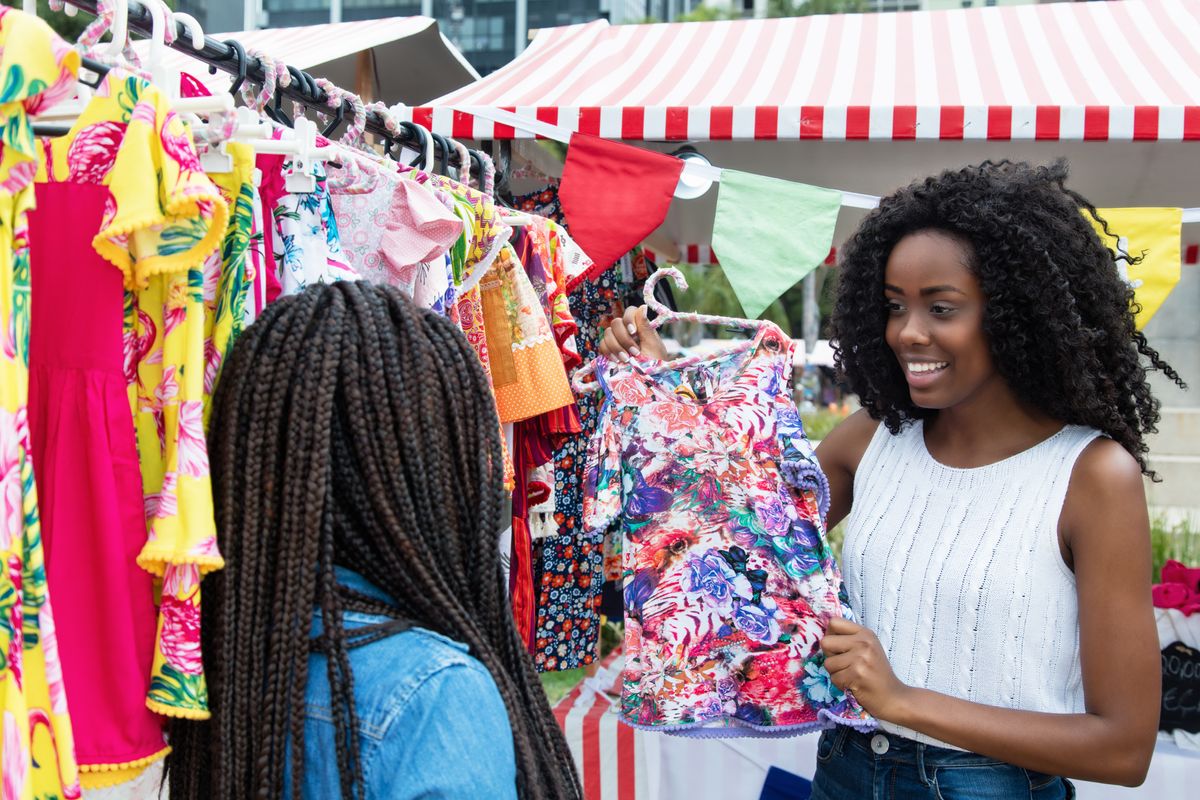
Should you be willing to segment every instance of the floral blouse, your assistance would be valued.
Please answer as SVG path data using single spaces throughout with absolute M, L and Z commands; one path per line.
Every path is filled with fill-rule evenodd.
M 623 536 L 622 571 L 626 616 L 622 719 L 635 727 L 701 736 L 792 735 L 840 723 L 867 729 L 875 725 L 858 703 L 831 684 L 819 645 L 830 616 L 849 613 L 842 593 L 840 573 L 824 534 L 825 487 L 790 394 L 792 343 L 776 326 L 766 323 L 751 341 L 713 359 L 656 364 L 643 356 L 606 374 L 607 362 L 597 364 L 606 401 L 588 460 L 584 516 L 588 530 L 603 532 L 618 517 Z
M 29 116 L 44 111 L 71 94 L 81 58 L 41 20 L 8 7 L 0 7 L 0 74 L 4 88 L 0 100 L 0 559 L 0 712 L 4 737 L 0 743 L 0 766 L 5 798 L 80 797 L 81 788 L 46 577 L 27 416 L 29 339 L 30 270 L 27 214 L 33 207 L 37 152 Z M 34 737 L 39 726 L 45 733 Z
M 142 473 L 148 536 L 137 563 L 163 580 L 163 593 L 148 707 L 165 715 L 201 718 L 209 715 L 199 652 L 199 578 L 224 564 L 217 550 L 208 457 L 203 422 L 205 391 L 205 262 L 223 242 L 229 209 L 220 192 L 203 172 L 189 132 L 160 89 L 141 78 L 113 68 L 67 136 L 39 142 L 45 151 L 40 179 L 108 184 L 112 199 L 93 244 L 97 252 L 123 271 L 125 278 L 125 363 Z
M 280 281 L 284 295 L 296 294 L 310 285 L 346 280 L 355 280 L 360 277 L 341 248 L 339 231 L 332 205 L 323 164 L 319 160 L 312 163 L 313 174 L 316 179 L 316 188 L 312 193 L 285 194 L 274 210 L 275 232 L 274 251 Z

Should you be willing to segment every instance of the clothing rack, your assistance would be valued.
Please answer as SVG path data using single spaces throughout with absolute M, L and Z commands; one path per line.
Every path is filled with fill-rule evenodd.
M 266 80 L 262 62 L 256 57 L 250 55 L 234 40 L 221 41 L 205 34 L 202 49 L 195 49 L 184 25 L 176 21 L 171 21 L 176 29 L 176 39 L 169 46 L 209 65 L 211 71 L 220 70 L 261 86 Z M 327 106 L 328 96 L 307 72 L 288 66 L 292 79 L 289 86 L 276 86 L 276 99 L 290 99 L 308 108 L 320 109 L 324 113 L 332 113 L 338 121 L 353 119 L 353 108 L 348 100 L 343 101 L 341 109 L 332 110 Z M 404 145 L 420 151 L 423 146 L 412 128 L 401 126 L 399 133 L 391 133 L 379 112 L 367 111 L 364 129 L 383 138 L 391 145 Z M 128 23 L 130 33 L 136 32 L 148 38 L 153 34 L 153 14 L 146 5 L 135 0 L 128 0 Z M 433 137 L 436 159 L 455 167 L 461 167 L 456 148 L 446 147 L 439 137 Z M 98 14 L 98 0 L 69 0 L 70 4 L 93 15 Z

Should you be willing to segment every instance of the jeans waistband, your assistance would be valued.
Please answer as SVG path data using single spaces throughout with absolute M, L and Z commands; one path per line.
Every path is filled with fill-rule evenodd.
M 848 747 L 853 747 L 878 760 L 922 765 L 926 768 L 947 767 L 994 766 L 1007 764 L 1002 761 L 970 752 L 939 747 L 922 743 L 880 730 L 873 733 L 861 733 L 844 726 L 832 732 L 835 737 L 834 750 L 839 752 Z

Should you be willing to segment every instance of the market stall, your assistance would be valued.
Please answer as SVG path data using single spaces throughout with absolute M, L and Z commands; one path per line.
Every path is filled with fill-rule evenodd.
M 1072 186 L 1102 207 L 1197 207 L 1195 142 L 1200 142 L 1200 69 L 1193 55 L 1200 32 L 1200 8 L 1184 0 L 1122 0 L 1096 3 L 1061 3 L 888 14 L 845 15 L 703 23 L 613 26 L 604 21 L 541 31 L 520 58 L 482 80 L 423 105 L 395 108 L 397 114 L 459 139 L 500 140 L 552 136 L 554 131 L 520 123 L 533 120 L 566 135 L 577 131 L 667 152 L 690 142 L 715 166 L 876 196 L 945 167 L 1005 158 L 1045 162 L 1064 155 L 1072 165 Z M 662 249 L 705 260 L 710 248 L 717 191 L 674 204 L 654 239 Z M 1200 347 L 1173 322 L 1147 330 L 1170 360 L 1192 374 L 1200 373 Z M 865 211 L 847 206 L 836 220 L 835 244 L 856 227 Z M 1200 231 L 1194 224 L 1183 227 L 1185 262 L 1194 266 Z M 1183 293 L 1196 295 L 1195 268 L 1185 270 Z M 1161 384 L 1167 402 L 1184 399 Z
M 842 190 L 846 196 L 833 236 L 834 247 L 856 227 L 870 204 L 862 202 L 938 170 L 992 158 L 1046 162 L 1064 155 L 1072 165 L 1071 186 L 1101 207 L 1183 207 L 1181 285 L 1174 302 L 1185 309 L 1198 284 L 1197 144 L 1200 140 L 1200 65 L 1193 56 L 1200 31 L 1200 7 L 1180 0 L 1110 2 L 704 23 L 612 26 L 605 21 L 541 31 L 528 50 L 503 70 L 420 107 L 396 107 L 396 113 L 447 135 L 479 140 L 569 139 L 578 133 L 668 153 L 688 143 L 716 167 Z M 583 765 L 593 765 L 595 796 L 654 797 L 643 776 L 598 770 L 600 753 L 612 756 L 606 763 L 644 766 L 641 731 L 622 739 L 603 694 L 585 689 L 564 715 Z M 669 260 L 714 265 L 722 259 L 713 239 L 719 192 L 711 190 L 697 199 L 676 200 L 648 241 Z M 1083 798 L 1175 796 L 1200 777 L 1200 756 L 1164 742 L 1141 790 L 1081 785 Z M 1170 305 L 1146 330 L 1166 358 L 1191 375 L 1200 367 L 1200 346 Z M 655 771 L 698 761 L 696 742 L 667 742 L 655 748 Z M 732 773 L 756 757 L 720 747 L 699 759 Z M 811 754 L 790 764 L 798 774 L 811 776 Z M 602 745 L 605 720 L 611 721 L 615 742 Z M 1169 401 L 1186 397 L 1163 385 Z M 771 764 L 765 749 L 758 761 Z

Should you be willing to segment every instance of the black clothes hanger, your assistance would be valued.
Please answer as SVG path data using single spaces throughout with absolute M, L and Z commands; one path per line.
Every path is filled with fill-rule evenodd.
M 333 133 L 340 125 L 343 122 L 345 114 L 344 104 L 339 104 L 337 108 L 333 112 L 333 117 L 330 121 L 321 131 L 321 135 L 329 139 Z
M 85 68 L 90 72 L 95 73 L 97 77 L 95 81 L 88 81 L 80 78 L 79 82 L 94 89 L 98 87 L 111 67 L 86 56 L 81 59 L 81 66 Z
M 450 151 L 448 140 L 443 136 L 439 134 L 431 132 L 431 136 L 435 144 L 435 155 L 437 162 L 437 173 L 443 176 L 448 176 L 449 151 Z
M 237 74 L 235 79 L 230 88 L 230 94 L 236 97 L 247 76 L 248 62 L 247 55 L 243 46 L 238 40 L 232 39 L 224 40 L 224 43 L 230 49 L 237 64 Z M 216 72 L 216 67 L 210 67 L 210 72 Z
M 400 124 L 401 128 L 407 132 L 412 139 L 416 141 L 416 148 L 420 154 L 408 165 L 412 167 L 417 167 L 420 163 L 423 169 L 428 169 L 432 165 L 426 165 L 423 163 L 428 142 L 425 129 L 409 121 L 402 121 Z M 398 148 L 395 158 L 399 159 L 400 153 Z
M 485 168 L 483 159 L 481 153 L 476 150 L 472 149 L 468 151 L 471 164 L 471 174 L 478 176 L 478 185 L 482 190 L 483 184 L 483 179 Z

